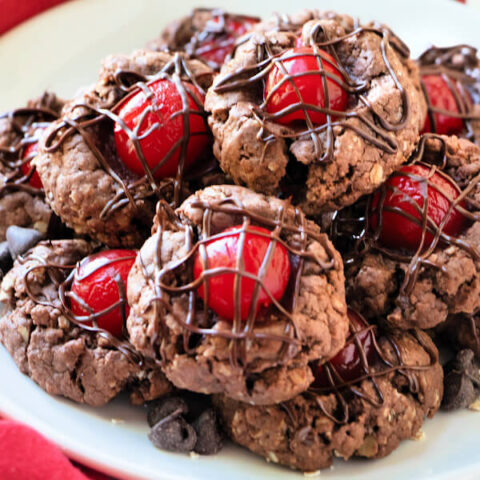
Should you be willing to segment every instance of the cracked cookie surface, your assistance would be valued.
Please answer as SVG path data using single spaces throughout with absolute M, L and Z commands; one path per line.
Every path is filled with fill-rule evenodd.
M 330 467 L 335 456 L 345 459 L 355 456 L 373 459 L 384 457 L 396 449 L 402 440 L 413 438 L 419 431 L 426 416 L 432 417 L 439 408 L 443 392 L 443 374 L 434 344 L 423 331 L 407 332 L 397 331 L 387 337 L 378 337 L 378 345 L 385 358 L 394 364 L 398 364 L 397 347 L 403 365 L 426 367 L 406 374 L 407 368 L 380 374 L 382 367 L 387 371 L 386 365 L 372 367 L 371 378 L 354 383 L 355 395 L 345 394 L 342 399 L 335 393 L 310 391 L 278 405 L 254 406 L 219 396 L 215 396 L 215 402 L 229 434 L 235 442 L 264 457 L 269 461 L 307 472 Z M 345 417 L 341 422 L 336 418 L 339 411 L 345 412 Z
M 143 367 L 115 346 L 100 332 L 88 331 L 74 324 L 67 318 L 58 294 L 58 283 L 76 263 L 91 252 L 91 246 L 83 240 L 64 240 L 40 243 L 22 258 L 16 261 L 13 267 L 3 280 L 1 290 L 2 307 L 5 311 L 0 320 L 0 340 L 12 357 L 22 373 L 26 374 L 48 393 L 63 396 L 80 403 L 99 406 L 108 402 L 124 389 L 130 390 L 133 403 L 142 403 L 162 395 L 170 390 L 170 385 L 158 368 Z
M 313 379 L 307 363 L 315 358 L 323 361 L 332 356 L 343 346 L 348 326 L 345 299 L 342 261 L 326 236 L 298 210 L 285 201 L 257 194 L 240 186 L 211 186 L 191 196 L 174 212 L 159 205 L 152 236 L 143 246 L 129 276 L 128 297 L 131 309 L 127 324 L 131 340 L 135 347 L 148 357 L 161 358 L 166 376 L 178 387 L 205 393 L 223 393 L 239 400 L 265 404 L 285 400 L 306 389 Z M 246 221 L 253 225 L 279 229 L 279 237 L 289 252 L 292 269 L 281 312 L 278 306 L 267 311 L 259 321 L 256 317 L 248 323 L 242 320 L 228 320 L 205 308 L 194 287 L 191 262 L 200 243 L 228 228 Z
M 408 58 L 409 52 L 402 42 L 386 27 L 372 24 L 359 27 L 352 18 L 327 12 L 306 11 L 294 16 L 280 16 L 256 26 L 248 40 L 238 46 L 231 61 L 225 64 L 207 94 L 205 107 L 211 114 L 209 121 L 215 138 L 214 151 L 222 169 L 232 176 L 235 182 L 263 193 L 290 196 L 308 214 L 312 215 L 349 205 L 361 196 L 374 190 L 394 171 L 407 160 L 413 150 L 425 117 L 426 107 L 421 90 L 417 66 Z M 282 53 L 297 46 L 300 37 L 303 44 L 322 48 L 336 60 L 342 73 L 343 87 L 348 93 L 347 114 L 335 111 L 325 125 L 285 125 L 278 123 L 266 111 L 264 81 Z M 299 109 L 306 106 L 298 102 Z

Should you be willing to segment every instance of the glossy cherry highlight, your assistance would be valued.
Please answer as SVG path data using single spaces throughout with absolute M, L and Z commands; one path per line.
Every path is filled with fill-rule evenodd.
M 211 28 L 202 35 L 196 46 L 196 55 L 208 63 L 212 63 L 218 68 L 224 63 L 226 58 L 233 52 L 237 38 L 248 32 L 259 20 L 251 17 L 244 17 L 224 15 L 220 16 L 216 16 L 210 20 Z M 217 25 L 220 29 L 223 23 L 223 28 L 216 34 Z
M 35 131 L 32 139 L 33 141 L 27 145 L 24 150 L 22 158 L 24 162 L 22 163 L 21 167 L 22 173 L 26 176 L 30 175 L 31 169 L 32 171 L 31 161 L 38 153 L 38 141 L 41 134 L 45 131 L 46 127 L 38 127 Z M 43 185 L 41 180 L 37 171 L 35 170 L 29 180 L 29 184 L 33 187 L 37 189 L 43 189 Z
M 449 79 L 449 83 L 442 75 L 422 75 L 422 82 L 431 107 L 449 112 L 455 115 L 459 115 L 459 110 L 458 103 L 456 98 L 459 94 L 457 83 L 454 79 Z M 437 112 L 433 112 L 435 126 L 431 123 L 430 113 L 427 114 L 421 134 L 431 132 L 443 135 L 458 135 L 465 129 L 462 118 Z
M 96 319 L 99 327 L 110 332 L 114 336 L 119 337 L 123 335 L 122 329 L 124 316 L 128 318 L 129 310 L 128 304 L 113 306 L 123 298 L 123 292 L 126 292 L 128 275 L 137 255 L 134 250 L 119 250 L 101 251 L 88 257 L 78 264 L 75 270 L 71 288 L 70 305 L 73 314 L 77 316 L 89 316 L 93 314 L 100 314 Z M 91 326 L 93 322 L 85 322 L 86 325 Z
M 341 84 L 343 78 L 333 57 L 324 50 L 320 50 L 320 56 L 316 56 L 313 47 L 296 47 L 286 51 L 277 61 L 267 77 L 265 87 L 266 111 L 270 114 L 279 114 L 274 118 L 276 122 L 287 125 L 297 121 L 306 122 L 306 115 L 303 108 L 295 109 L 290 108 L 303 103 L 306 111 L 313 124 L 321 125 L 327 122 L 325 113 L 317 111 L 315 107 L 322 109 L 327 108 L 333 111 L 341 112 L 345 111 L 348 99 L 347 94 Z M 328 103 L 324 89 L 324 78 L 325 78 L 328 95 Z
M 182 82 L 183 97 L 188 101 L 188 106 L 184 106 L 181 92 L 172 81 L 165 79 L 159 79 L 147 85 L 151 95 L 147 95 L 144 91 L 140 89 L 122 104 L 116 113 L 120 118 L 120 122 L 115 122 L 114 135 L 117 151 L 119 156 L 127 168 L 139 175 L 145 175 L 145 170 L 135 146 L 135 142 L 131 140 L 124 126 L 131 130 L 136 138 L 148 166 L 156 179 L 176 176 L 182 151 L 182 140 L 186 138 L 187 145 L 183 168 L 186 169 L 202 156 L 210 142 L 210 136 L 203 117 L 203 107 L 204 97 L 192 83 Z
M 385 184 L 386 192 L 382 208 L 380 204 L 381 198 L 381 191 L 375 192 L 372 198 L 370 216 L 370 227 L 373 231 L 377 230 L 379 219 L 379 209 L 381 208 L 382 225 L 379 234 L 379 240 L 382 245 L 391 248 L 415 251 L 419 248 L 422 237 L 422 210 L 417 211 L 424 208 L 424 203 L 428 198 L 427 217 L 437 225 L 426 224 L 435 232 L 448 214 L 448 218 L 442 229 L 443 233 L 452 236 L 457 236 L 468 226 L 468 219 L 454 208 L 449 214 L 450 207 L 460 194 L 459 189 L 451 178 L 436 171 L 432 174 L 430 166 L 422 164 L 406 165 L 389 178 Z M 431 246 L 434 236 L 428 230 L 425 234 L 424 247 Z M 466 209 L 465 203 L 461 201 L 458 205 Z
M 228 269 L 237 270 L 237 259 L 242 257 L 244 271 L 258 277 L 260 271 L 271 244 L 271 232 L 263 227 L 249 226 L 244 236 L 243 250 L 241 245 L 242 239 L 242 225 L 229 228 L 222 232 L 224 236 L 208 241 L 205 245 L 206 256 L 208 263 L 206 270 L 202 261 L 201 250 L 197 253 L 194 263 L 194 278 L 199 279 L 203 273 L 208 279 L 208 298 L 204 298 L 206 294 L 203 283 L 198 289 L 199 296 L 221 317 L 228 320 L 233 320 L 235 315 L 235 273 L 227 272 L 223 273 L 221 269 Z M 265 289 L 261 287 L 254 310 L 256 314 L 260 308 L 266 308 L 273 302 L 266 291 L 267 289 L 278 302 L 282 298 L 288 283 L 290 274 L 290 263 L 287 250 L 278 242 L 273 247 L 273 253 L 263 278 Z M 240 302 L 241 320 L 247 320 L 251 309 L 256 282 L 254 279 L 243 276 L 240 281 L 241 291 Z
M 332 378 L 335 384 L 346 382 L 352 382 L 366 374 L 360 353 L 362 350 L 369 365 L 373 363 L 377 357 L 372 330 L 368 329 L 369 325 L 358 313 L 351 309 L 348 309 L 348 315 L 350 327 L 350 335 L 345 346 L 336 356 L 329 360 L 328 364 L 332 373 Z M 320 388 L 326 388 L 331 387 L 331 382 L 324 366 L 318 364 L 314 372 L 315 380 L 313 386 Z M 357 340 L 360 346 L 357 345 L 355 339 Z

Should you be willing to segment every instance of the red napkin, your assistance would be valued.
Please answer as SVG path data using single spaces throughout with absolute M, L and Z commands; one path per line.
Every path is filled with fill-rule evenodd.
M 18 24 L 39 13 L 49 8 L 64 2 L 65 0 L 0 0 L 0 35 L 4 33 Z
M 0 480 L 7 480 L 110 480 L 112 478 L 82 467 L 78 468 L 71 463 L 61 450 L 31 428 L 14 421 L 0 420 Z

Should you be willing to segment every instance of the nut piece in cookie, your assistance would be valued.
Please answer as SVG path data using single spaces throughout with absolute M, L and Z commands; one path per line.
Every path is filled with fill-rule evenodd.
M 39 98 L 28 102 L 26 107 L 17 109 L 0 114 L 0 241 L 5 239 L 6 231 L 9 226 L 14 225 L 25 227 L 32 227 L 46 234 L 51 212 L 49 206 L 45 203 L 43 188 L 37 172 L 32 167 L 31 162 L 38 151 L 38 141 L 52 121 L 57 119 L 63 106 L 63 101 L 50 92 L 46 92 Z
M 158 397 L 170 390 L 170 385 L 157 366 L 149 362 L 142 362 L 142 358 L 125 337 L 117 338 L 103 328 L 106 319 L 116 314 L 120 321 L 125 318 L 126 304 L 126 287 L 122 278 L 127 276 L 121 271 L 122 257 L 111 258 L 109 251 L 95 254 L 90 262 L 85 260 L 91 252 L 91 246 L 83 240 L 43 241 L 25 255 L 17 259 L 13 267 L 3 280 L 0 295 L 0 299 L 7 312 L 0 318 L 0 340 L 12 356 L 21 371 L 30 377 L 48 393 L 67 397 L 77 402 L 98 406 L 105 404 L 125 389 L 131 390 L 132 402 L 138 403 Z M 87 298 L 78 290 L 72 292 L 71 283 L 90 282 L 91 296 Z M 82 312 L 81 316 L 76 315 L 71 307 L 73 302 L 79 302 L 88 313 Z M 105 291 L 94 283 L 94 276 L 98 281 L 98 276 L 103 276 Z M 109 306 L 105 302 L 105 292 L 111 296 Z M 117 300 L 112 292 L 116 288 Z
M 443 390 L 443 372 L 438 360 L 438 353 L 429 336 L 419 330 L 386 332 L 368 324 L 356 312 L 348 311 L 351 318 L 350 335 L 345 348 L 333 359 L 322 366 L 322 371 L 317 370 L 316 381 L 308 391 L 286 402 L 268 406 L 253 406 L 220 396 L 215 397 L 215 402 L 229 434 L 234 441 L 273 462 L 304 471 L 313 471 L 329 467 L 334 456 L 346 459 L 355 456 L 378 458 L 386 456 L 396 448 L 402 440 L 415 437 L 421 427 L 426 416 L 432 417 L 440 406 Z
M 336 214 L 331 229 L 331 238 L 342 253 L 346 264 L 347 296 L 352 305 L 370 319 L 377 318 L 399 328 L 431 328 L 445 321 L 449 315 L 471 316 L 476 314 L 480 306 L 480 148 L 465 139 L 427 134 L 422 137 L 417 151 L 408 164 L 392 175 L 382 187 L 370 197 L 363 198 L 355 205 Z
M 477 55 L 477 49 L 467 44 L 444 48 L 432 47 L 424 52 L 418 59 L 421 77 L 421 83 L 427 103 L 428 111 L 422 133 L 430 132 L 445 135 L 455 135 L 466 138 L 478 144 L 480 140 L 480 61 Z
M 374 24 L 360 26 L 352 18 L 327 12 L 307 11 L 292 17 L 284 16 L 256 25 L 246 41 L 237 47 L 231 60 L 224 65 L 207 94 L 205 105 L 214 137 L 214 152 L 222 168 L 235 182 L 259 192 L 289 197 L 310 216 L 351 204 L 364 194 L 372 192 L 409 157 L 413 150 L 426 115 L 426 106 L 421 90 L 417 66 L 409 58 L 408 48 L 385 26 Z
M 348 326 L 346 311 L 342 260 L 324 233 L 298 209 L 285 201 L 255 193 L 242 187 L 225 185 L 206 188 L 187 199 L 175 212 L 163 203 L 159 204 L 152 236 L 143 246 L 131 271 L 128 284 L 128 297 L 131 309 L 127 324 L 131 340 L 135 347 L 147 357 L 161 359 L 164 373 L 177 387 L 203 393 L 223 393 L 232 398 L 257 404 L 267 404 L 286 400 L 307 389 L 313 378 L 308 362 L 315 360 L 324 361 L 337 353 L 343 346 Z
M 145 48 L 156 50 L 184 51 L 190 57 L 199 59 L 206 63 L 213 69 L 218 71 L 225 61 L 229 59 L 236 45 L 241 39 L 260 19 L 256 17 L 234 14 L 218 9 L 198 8 L 193 10 L 191 14 L 169 24 L 158 38 L 148 43 Z
M 149 234 L 156 201 L 162 199 L 177 205 L 184 196 L 185 183 L 184 174 L 211 158 L 211 137 L 203 107 L 205 91 L 211 83 L 213 71 L 201 62 L 187 59 L 179 53 L 137 51 L 128 56 L 112 56 L 105 60 L 97 84 L 66 105 L 63 116 L 49 129 L 40 146 L 40 152 L 34 162 L 45 189 L 47 201 L 60 218 L 78 234 L 86 234 L 112 247 L 130 247 L 140 245 Z

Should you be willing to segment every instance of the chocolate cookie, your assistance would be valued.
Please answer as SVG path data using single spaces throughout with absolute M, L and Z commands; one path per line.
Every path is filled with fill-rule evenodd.
M 248 40 L 237 47 L 232 60 L 225 64 L 207 94 L 205 107 L 211 114 L 209 121 L 215 138 L 214 152 L 223 170 L 229 173 L 235 182 L 261 192 L 289 197 L 309 215 L 340 208 L 353 202 L 376 188 L 407 159 L 413 150 L 425 116 L 426 108 L 419 81 L 418 68 L 409 58 L 408 48 L 387 27 L 375 24 L 361 26 L 350 17 L 307 10 L 294 17 L 280 16 L 255 27 Z
M 329 467 L 334 456 L 346 459 L 357 456 L 373 459 L 386 456 L 394 450 L 402 440 L 415 437 L 418 433 L 426 416 L 432 417 L 440 406 L 443 389 L 443 373 L 437 357 L 438 353 L 432 341 L 425 333 L 418 330 L 373 333 L 372 327 L 364 326 L 353 332 L 346 348 L 353 348 L 358 359 L 362 358 L 363 370 L 348 382 L 342 382 L 338 374 L 342 364 L 336 368 L 333 360 L 322 367 L 329 377 L 328 383 L 321 381 L 307 392 L 298 396 L 287 402 L 269 406 L 253 406 L 223 397 L 215 397 L 219 412 L 232 439 L 237 443 L 264 457 L 269 461 L 308 472 Z
M 199 164 L 209 157 L 210 136 L 203 108 L 203 90 L 211 84 L 212 70 L 196 60 L 187 60 L 180 54 L 138 51 L 128 56 L 111 56 L 104 61 L 98 83 L 66 106 L 62 118 L 53 124 L 41 145 L 41 150 L 34 162 L 44 185 L 49 204 L 62 220 L 79 234 L 86 234 L 110 246 L 139 246 L 149 234 L 156 201 L 161 198 L 175 204 L 181 200 L 185 183 L 182 176 L 194 157 Z
M 347 323 L 342 260 L 324 233 L 299 210 L 286 201 L 261 195 L 239 186 L 212 186 L 191 196 L 175 212 L 163 203 L 159 204 L 152 235 L 143 246 L 129 276 L 128 297 L 132 309 L 127 324 L 131 340 L 137 349 L 148 357 L 161 359 L 164 373 L 177 387 L 204 393 L 223 393 L 232 398 L 258 404 L 273 403 L 288 399 L 305 390 L 313 379 L 307 362 L 314 360 L 324 361 L 332 356 L 344 345 Z
M 343 253 L 346 265 L 347 295 L 352 305 L 370 319 L 386 317 L 388 323 L 399 328 L 431 328 L 443 322 L 450 315 L 470 316 L 475 314 L 480 306 L 480 148 L 467 140 L 430 134 L 422 137 L 418 151 L 407 166 L 402 167 L 373 195 L 360 201 L 356 205 L 337 214 L 331 232 L 335 244 Z
M 35 228 L 46 234 L 51 212 L 44 199 L 44 195 L 42 186 L 35 171 L 30 165 L 31 160 L 35 156 L 38 139 L 50 123 L 58 117 L 64 102 L 50 92 L 46 92 L 39 98 L 28 102 L 26 108 L 19 108 L 0 115 L 0 241 L 5 239 L 6 229 L 12 225 Z
M 0 340 L 12 356 L 22 373 L 26 374 L 48 393 L 67 397 L 77 402 L 98 406 L 106 403 L 124 389 L 131 391 L 131 398 L 136 404 L 155 398 L 169 391 L 170 385 L 156 365 L 141 362 L 142 358 L 126 340 L 119 340 L 104 330 L 97 328 L 96 323 L 81 322 L 71 312 L 65 290 L 65 281 L 74 268 L 76 263 L 91 252 L 91 246 L 83 240 L 65 240 L 40 243 L 24 256 L 19 258 L 3 280 L 0 296 L 4 313 L 0 319 Z
M 239 38 L 249 31 L 253 25 L 259 22 L 260 18 L 229 13 L 219 9 L 197 8 L 188 15 L 172 22 L 164 29 L 160 37 L 148 43 L 145 47 L 156 51 L 163 50 L 184 51 L 191 57 L 202 60 L 215 70 L 219 70 L 225 61 L 229 59 Z
M 428 114 L 422 131 L 464 137 L 478 144 L 480 139 L 480 61 L 477 55 L 477 49 L 467 45 L 458 45 L 453 47 L 443 48 L 433 47 L 424 52 L 418 59 L 420 69 L 422 86 L 428 106 Z

